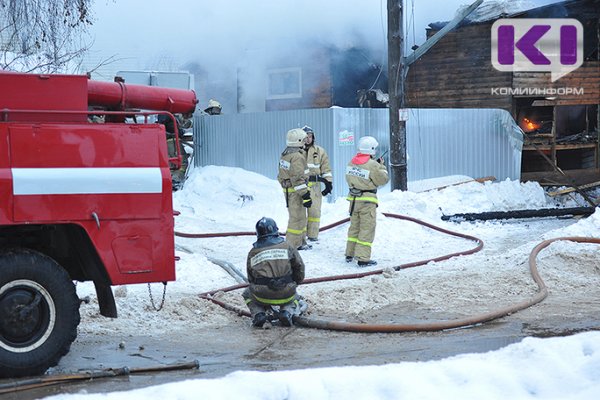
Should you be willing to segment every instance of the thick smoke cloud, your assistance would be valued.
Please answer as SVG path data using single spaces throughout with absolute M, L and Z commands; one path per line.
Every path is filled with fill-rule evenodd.
M 266 68 L 276 60 L 288 59 L 293 60 L 311 57 L 312 50 L 322 46 L 343 49 L 358 47 L 367 49 L 375 65 L 386 63 L 387 31 L 387 0 L 223 0 L 217 1 L 195 0 L 147 0 L 143 2 L 132 0 L 100 0 L 95 3 L 95 23 L 92 29 L 94 47 L 82 68 L 91 70 L 100 62 L 112 56 L 116 61 L 97 69 L 93 76 L 97 79 L 112 79 L 117 70 L 191 71 L 196 75 L 196 89 L 202 105 L 212 96 L 222 102 L 225 110 L 237 108 L 236 99 L 242 87 L 246 94 L 261 90 L 263 83 L 258 78 Z M 405 16 L 406 44 L 408 48 L 425 40 L 425 29 L 430 22 L 451 20 L 462 5 L 470 4 L 471 0 L 405 0 Z M 531 1 L 535 5 L 548 4 L 550 0 Z

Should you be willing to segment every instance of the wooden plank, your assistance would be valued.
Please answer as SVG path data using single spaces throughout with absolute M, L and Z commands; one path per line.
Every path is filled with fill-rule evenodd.
M 410 65 L 417 59 L 422 56 L 428 51 L 445 36 L 452 30 L 468 15 L 484 1 L 482 0 L 477 0 L 464 10 L 459 13 L 453 20 L 448 23 L 431 37 L 427 39 L 427 41 L 412 54 L 407 57 L 406 56 L 404 61 L 406 65 Z
M 435 190 L 439 191 L 445 188 L 456 186 L 468 183 L 474 182 L 483 183 L 487 181 L 494 181 L 497 179 L 493 176 L 487 176 L 489 177 L 478 178 L 452 184 L 442 186 L 425 190 L 418 192 L 419 193 L 427 192 Z
M 599 145 L 596 143 L 574 143 L 572 144 L 556 144 L 555 146 L 556 150 L 573 150 L 587 148 L 595 148 Z M 536 144 L 535 146 L 533 145 L 530 146 L 526 145 L 523 146 L 523 151 L 536 151 L 536 149 L 547 151 L 553 147 L 550 145 L 544 145 Z
M 548 196 L 549 195 L 553 197 L 570 193 L 577 191 L 577 189 L 573 187 L 553 192 L 548 192 Z M 579 189 L 588 189 L 600 186 L 600 181 L 596 181 L 598 182 L 594 182 L 587 184 L 579 186 Z
M 572 182 L 577 185 L 583 185 L 600 180 L 600 170 L 596 168 L 590 168 L 588 169 L 582 169 L 568 170 L 564 171 L 568 177 L 567 179 L 562 175 L 555 171 L 542 171 L 522 172 L 521 177 L 521 182 L 536 181 L 542 186 L 569 186 Z

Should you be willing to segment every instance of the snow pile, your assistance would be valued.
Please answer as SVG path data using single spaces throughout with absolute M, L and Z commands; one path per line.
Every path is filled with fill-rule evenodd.
M 528 0 L 486 0 L 466 18 L 467 20 L 473 22 L 483 22 L 499 18 L 501 16 L 510 15 L 535 8 L 535 3 Z M 465 5 L 457 9 L 457 15 L 469 6 Z
M 450 186 L 438 191 L 420 193 L 395 191 L 389 194 L 382 195 L 382 211 L 410 215 L 414 217 L 426 217 L 438 220 L 443 215 L 449 215 L 459 213 L 467 213 L 493 211 L 503 211 L 542 208 L 551 208 L 555 206 L 546 195 L 542 187 L 533 182 L 521 183 L 517 181 L 506 180 L 499 182 L 471 182 L 460 185 Z
M 206 399 L 279 399 L 302 400 L 365 399 L 461 399 L 465 400 L 544 399 L 568 399 L 595 400 L 600 397 L 600 332 L 591 332 L 564 338 L 542 339 L 529 338 L 500 350 L 483 354 L 470 354 L 457 356 L 438 361 L 401 363 L 381 366 L 345 367 L 269 372 L 239 371 L 218 379 L 200 379 L 168 384 L 130 391 L 105 394 L 89 394 L 59 395 L 48 398 L 54 400 L 84 399 L 141 400 L 152 398 L 185 400 Z
M 178 224 L 177 229 L 194 228 L 185 224 L 191 217 L 197 225 L 194 230 L 216 229 L 221 232 L 236 230 L 253 231 L 255 222 L 268 210 L 278 222 L 288 215 L 285 205 L 278 201 L 283 198 L 281 188 L 277 181 L 269 179 L 261 175 L 238 168 L 226 167 L 207 166 L 199 170 L 194 168 L 185 184 L 185 190 L 174 193 L 174 209 L 182 212 L 185 217 L 177 220 L 184 220 L 183 224 Z

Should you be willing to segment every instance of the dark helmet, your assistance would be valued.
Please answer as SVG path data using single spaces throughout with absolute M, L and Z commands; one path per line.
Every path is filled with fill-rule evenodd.
M 266 217 L 262 217 L 256 224 L 256 230 L 257 238 L 261 238 L 271 236 L 279 236 L 279 231 L 275 221 L 273 219 Z
M 313 138 L 313 143 L 315 140 L 315 135 L 314 131 L 310 126 L 306 125 L 302 128 L 307 134 L 311 134 Z

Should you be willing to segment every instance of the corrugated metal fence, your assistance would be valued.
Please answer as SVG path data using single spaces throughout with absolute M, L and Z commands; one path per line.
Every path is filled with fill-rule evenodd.
M 286 134 L 289 129 L 309 125 L 315 130 L 316 143 L 326 149 L 330 157 L 334 176 L 334 197 L 346 195 L 347 187 L 344 176 L 347 163 L 356 152 L 358 138 L 369 135 L 376 137 L 380 144 L 380 154 L 389 148 L 389 109 L 343 108 L 330 108 L 209 116 L 203 115 L 195 117 L 194 132 L 194 162 L 196 166 L 214 165 L 238 167 L 275 179 L 280 154 L 285 147 Z M 498 179 L 519 179 L 520 175 L 523 134 L 508 112 L 498 109 L 410 109 L 407 127 L 408 180 L 413 181 L 451 175 L 464 175 L 475 177 L 494 176 Z M 386 160 L 389 166 L 389 153 Z

